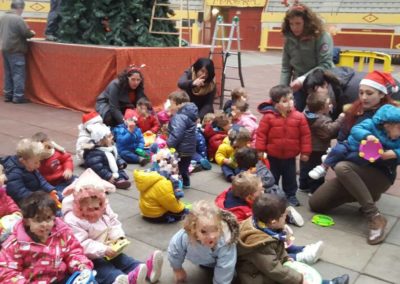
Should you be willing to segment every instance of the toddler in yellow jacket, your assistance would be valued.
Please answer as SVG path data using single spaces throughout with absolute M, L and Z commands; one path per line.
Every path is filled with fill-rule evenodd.
M 139 202 L 139 206 L 143 219 L 155 223 L 171 223 L 179 221 L 183 218 L 188 211 L 180 200 L 175 197 L 175 195 L 172 182 L 168 179 L 154 171 L 148 172 L 140 170 L 134 170 L 134 178 L 136 186 L 140 194 Z

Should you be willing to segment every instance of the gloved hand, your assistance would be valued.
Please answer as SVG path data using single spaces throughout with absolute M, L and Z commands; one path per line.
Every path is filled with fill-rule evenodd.
M 147 154 L 145 150 L 140 148 L 137 148 L 135 151 L 136 154 L 142 157 L 147 157 Z

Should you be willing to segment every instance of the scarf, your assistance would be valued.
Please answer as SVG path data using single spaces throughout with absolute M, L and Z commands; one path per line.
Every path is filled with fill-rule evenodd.
M 192 87 L 192 91 L 193 95 L 198 96 L 203 96 L 208 94 L 214 90 L 215 88 L 215 83 L 212 81 L 208 83 L 205 83 L 205 85 L 200 87 L 201 86 L 196 86 Z M 193 81 L 197 79 L 196 73 L 195 72 L 192 67 L 192 79 Z
M 118 171 L 119 171 L 116 160 L 117 160 L 118 155 L 117 148 L 114 146 L 110 146 L 108 147 L 98 147 L 99 150 L 103 151 L 107 159 L 108 163 L 109 166 L 112 172 L 112 176 L 116 179 L 119 178 L 119 174 Z
M 253 223 L 254 227 L 263 232 L 280 241 L 286 242 L 287 240 L 287 236 L 285 231 L 275 231 L 266 227 L 265 223 L 258 221 L 253 217 Z

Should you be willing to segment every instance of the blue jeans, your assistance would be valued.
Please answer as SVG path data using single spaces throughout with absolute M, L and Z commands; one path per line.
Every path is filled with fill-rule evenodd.
M 337 165 L 336 164 L 342 161 L 349 161 L 361 166 L 369 164 L 369 161 L 366 160 L 360 157 L 358 151 L 352 151 L 346 141 L 343 142 L 337 142 L 337 144 L 333 147 L 331 149 L 325 161 L 324 160 L 324 164 L 332 168 L 333 168 Z
M 287 254 L 288 252 L 289 257 L 295 260 L 297 260 L 296 255 L 301 252 L 302 252 L 305 246 L 300 246 L 292 245 L 287 248 L 286 249 Z
M 139 155 L 137 155 L 137 154 L 127 150 L 123 151 L 122 150 L 119 154 L 122 159 L 126 162 L 130 164 L 138 164 L 140 160 Z
M 11 53 L 3 51 L 3 58 L 4 80 L 4 86 L 3 91 L 5 99 L 12 100 L 14 97 L 17 101 L 24 98 L 25 84 L 25 54 L 21 53 Z
M 296 165 L 295 158 L 285 159 L 281 159 L 270 156 L 267 157 L 270 163 L 270 169 L 275 179 L 275 184 L 279 186 L 279 181 L 282 176 L 282 188 L 285 193 L 287 198 L 291 196 L 295 196 L 297 190 L 296 169 Z
M 307 94 L 301 89 L 293 93 L 294 99 L 294 104 L 297 111 L 303 112 L 306 106 L 306 104 Z
M 242 170 L 238 168 L 233 168 L 227 165 L 223 164 L 221 167 L 222 172 L 225 178 L 228 182 L 232 182 L 232 178 L 241 172 Z
M 46 30 L 45 31 L 45 35 L 55 35 L 56 32 L 58 28 L 58 25 L 61 19 L 60 15 L 61 5 L 62 0 L 50 0 L 50 10 L 48 14 Z
M 117 276 L 123 274 L 127 274 L 135 269 L 141 262 L 132 258 L 122 253 L 110 261 L 103 258 L 92 259 L 94 266 L 94 270 L 97 270 L 96 280 L 98 283 L 107 284 L 112 284 Z

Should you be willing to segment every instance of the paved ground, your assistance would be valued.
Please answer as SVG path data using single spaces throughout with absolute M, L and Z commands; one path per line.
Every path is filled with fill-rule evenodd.
M 379 208 L 389 221 L 388 228 L 388 237 L 382 245 L 370 246 L 366 244 L 365 238 L 367 230 L 365 221 L 358 211 L 358 207 L 354 204 L 343 206 L 331 213 L 336 223 L 333 227 L 327 228 L 318 227 L 310 222 L 312 215 L 307 206 L 307 197 L 299 192 L 298 196 L 303 205 L 298 208 L 306 221 L 305 227 L 295 228 L 296 244 L 305 244 L 319 240 L 325 240 L 326 248 L 321 259 L 315 266 L 320 272 L 324 278 L 330 278 L 340 274 L 346 273 L 350 274 L 351 282 L 359 284 L 400 283 L 400 272 L 398 268 L 400 261 L 400 184 L 398 179 L 389 194 L 385 194 L 379 202 Z M 4 103 L 1 99 L 0 104 L 0 156 L 14 153 L 16 142 L 23 137 L 28 137 L 39 130 L 47 133 L 56 141 L 67 148 L 70 152 L 74 152 L 74 147 L 77 134 L 77 126 L 80 122 L 81 114 L 77 112 L 52 108 L 35 104 L 19 105 Z M 165 251 L 172 235 L 180 228 L 182 224 L 164 225 L 156 225 L 147 223 L 141 219 L 138 207 L 138 193 L 133 185 L 129 190 L 118 190 L 113 194 L 109 195 L 113 209 L 118 213 L 128 237 L 132 242 L 126 252 L 136 258 L 143 260 L 156 248 Z M 243 54 L 243 71 L 246 87 L 250 94 L 250 103 L 253 111 L 259 102 L 266 99 L 270 87 L 276 84 L 279 78 L 280 56 L 279 52 L 261 53 L 252 52 Z M 202 172 L 192 175 L 192 187 L 186 191 L 184 200 L 190 202 L 201 199 L 213 200 L 217 194 L 230 185 L 223 180 L 219 168 L 214 165 L 211 171 Z M 209 275 L 201 269 L 189 263 L 185 263 L 189 278 L 187 283 L 194 284 L 211 283 Z M 160 283 L 167 284 L 173 283 L 173 275 L 166 260 L 163 273 Z M 132 179 L 132 169 L 137 167 L 130 165 L 128 172 Z M 76 173 L 82 172 L 81 168 L 76 168 Z

